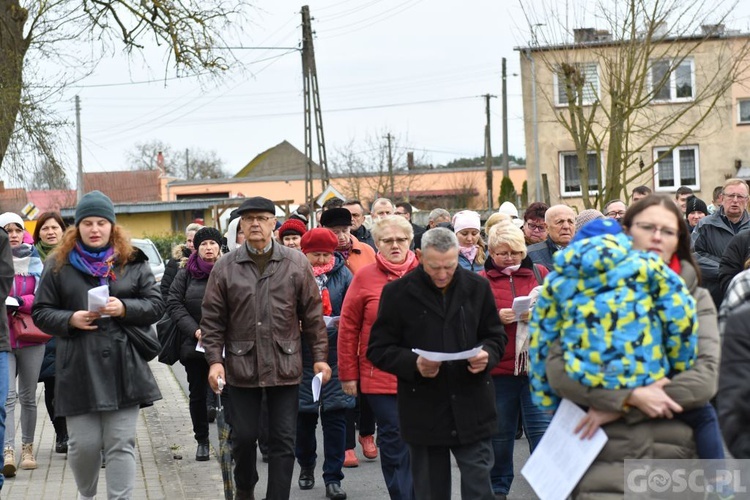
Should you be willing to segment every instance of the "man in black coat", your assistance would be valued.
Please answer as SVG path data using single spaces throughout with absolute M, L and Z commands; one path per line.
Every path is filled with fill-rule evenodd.
M 425 232 L 419 254 L 421 264 L 414 271 L 385 286 L 382 293 L 378 317 L 372 328 L 367 355 L 375 366 L 398 377 L 398 406 L 401 436 L 409 446 L 416 499 L 449 499 L 451 494 L 451 472 L 450 453 L 454 455 L 461 471 L 461 498 L 494 500 L 490 479 L 490 470 L 494 461 L 491 437 L 496 428 L 494 389 L 489 373 L 502 357 L 507 339 L 500 321 L 488 280 L 458 266 L 459 244 L 453 232 L 441 227 Z M 480 347 L 478 354 L 456 361 L 430 361 L 431 355 L 414 353 L 412 349 L 444 353 L 456 353 Z

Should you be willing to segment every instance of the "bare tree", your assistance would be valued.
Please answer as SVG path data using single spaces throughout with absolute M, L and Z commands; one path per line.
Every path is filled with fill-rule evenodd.
M 654 167 L 687 141 L 718 132 L 717 125 L 722 120 L 708 120 L 731 107 L 731 88 L 747 77 L 750 48 L 749 38 L 724 30 L 727 15 L 720 12 L 726 3 L 700 0 L 627 0 L 598 2 L 593 17 L 605 26 L 603 30 L 570 30 L 566 23 L 569 3 L 523 3 L 530 24 L 543 27 L 535 38 L 544 43 L 531 47 L 535 59 L 541 62 L 557 80 L 556 93 L 541 85 L 538 89 L 554 111 L 556 121 L 565 128 L 574 145 L 578 177 L 585 208 L 602 207 L 608 200 L 627 197 L 627 184 L 643 181 L 654 174 Z M 670 145 L 653 158 L 649 150 L 658 142 Z M 705 63 L 699 67 L 693 59 L 701 55 Z M 661 102 L 670 105 L 654 106 Z
M 207 151 L 199 149 L 193 149 L 178 151 L 168 144 L 158 139 L 143 143 L 136 143 L 131 150 L 126 153 L 127 162 L 132 170 L 155 170 L 161 168 L 165 175 L 188 179 L 210 179 L 226 177 L 226 173 L 223 169 L 224 162 L 220 159 L 215 151 Z M 162 165 L 159 165 L 158 155 L 162 154 Z
M 389 132 L 385 131 L 376 135 L 369 135 L 360 144 L 352 140 L 343 147 L 334 150 L 330 158 L 331 172 L 343 182 L 344 194 L 352 199 L 373 199 L 379 196 L 389 196 L 391 191 L 388 146 L 386 138 Z M 419 166 L 427 163 L 423 157 L 415 160 L 415 170 L 409 170 L 407 163 L 407 148 L 403 145 L 404 141 L 399 137 L 391 135 L 391 156 L 393 176 L 393 191 L 399 194 L 398 198 L 405 198 L 407 193 L 411 190 L 419 178 Z
M 133 56 L 149 45 L 161 46 L 166 54 L 166 68 L 173 67 L 181 74 L 203 74 L 216 76 L 228 68 L 227 51 L 216 51 L 226 44 L 222 39 L 242 23 L 232 24 L 234 20 L 240 21 L 249 0 L 224 0 L 217 2 L 201 2 L 194 0 L 175 2 L 132 0 L 4 0 L 0 6 L 0 135 L 0 164 L 5 175 L 21 179 L 34 173 L 28 166 L 28 156 L 34 155 L 56 164 L 60 163 L 55 143 L 60 127 L 66 123 L 52 111 L 52 105 L 61 94 L 60 90 L 93 71 L 99 59 L 113 53 L 117 47 L 124 47 L 127 54 Z M 53 77 L 39 69 L 46 64 L 61 69 Z

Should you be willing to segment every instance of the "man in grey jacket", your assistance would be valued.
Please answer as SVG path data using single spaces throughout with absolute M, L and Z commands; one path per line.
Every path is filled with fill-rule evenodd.
M 721 305 L 724 296 L 719 277 L 719 269 L 722 256 L 732 238 L 740 232 L 750 228 L 750 216 L 747 211 L 747 207 L 749 190 L 746 181 L 739 179 L 730 179 L 725 182 L 723 190 L 723 197 L 719 210 L 708 216 L 701 219 L 691 235 L 693 247 L 697 262 L 700 268 L 703 286 L 709 290 L 717 308 Z

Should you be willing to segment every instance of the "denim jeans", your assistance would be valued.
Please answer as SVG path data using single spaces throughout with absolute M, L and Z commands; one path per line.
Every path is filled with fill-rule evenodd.
M 324 448 L 323 478 L 326 485 L 333 483 L 340 483 L 344 476 L 342 470 L 345 451 L 346 423 L 346 409 L 320 412 L 320 418 L 323 432 Z M 300 412 L 297 416 L 297 433 L 295 454 L 301 468 L 315 468 L 317 455 L 316 428 L 319 414 Z
M 5 405 L 0 403 L 0 442 L 4 442 L 6 424 L 5 426 L 6 413 Z M 0 376 L 0 401 L 6 401 L 9 385 L 8 377 Z M 8 352 L 0 352 L 0 374 L 8 373 Z M 4 457 L 0 453 L 0 471 L 4 466 Z M 4 480 L 4 476 L 0 472 L 0 489 L 1 491 Z
M 368 401 L 374 414 L 378 429 L 377 438 L 377 444 L 380 450 L 381 469 L 391 500 L 414 500 L 413 480 L 411 471 L 409 449 L 400 434 L 397 396 L 388 394 L 368 394 L 363 397 Z
M 675 419 L 682 421 L 689 425 L 693 428 L 694 438 L 698 455 L 700 459 L 721 459 L 725 458 L 723 447 L 723 442 L 716 412 L 714 408 L 709 402 L 703 406 L 680 413 L 675 413 Z
M 515 437 L 520 412 L 523 427 L 532 453 L 546 430 L 553 416 L 535 406 L 531 399 L 528 376 L 501 375 L 492 377 L 495 386 L 496 406 L 498 417 L 498 428 L 492 439 L 494 455 L 494 464 L 491 471 L 491 477 L 493 492 L 508 495 L 514 476 L 513 460 Z

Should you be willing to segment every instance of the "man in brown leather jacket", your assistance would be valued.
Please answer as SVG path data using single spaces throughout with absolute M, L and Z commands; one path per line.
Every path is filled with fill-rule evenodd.
M 210 367 L 209 380 L 212 388 L 218 392 L 218 377 L 226 382 L 231 397 L 230 418 L 233 424 L 233 451 L 238 500 L 254 499 L 254 488 L 257 482 L 256 453 L 262 391 L 266 391 L 269 415 L 269 473 L 266 500 L 289 499 L 293 471 L 299 384 L 302 378 L 301 336 L 309 344 L 313 356 L 315 373 L 322 373 L 324 384 L 330 378 L 331 370 L 327 362 L 328 344 L 319 291 L 308 261 L 301 252 L 284 247 L 273 240 L 273 231 L 276 221 L 274 203 L 260 196 L 246 199 L 238 210 L 246 240 L 243 246 L 219 259 L 210 274 L 203 303 L 201 327 L 206 359 Z

